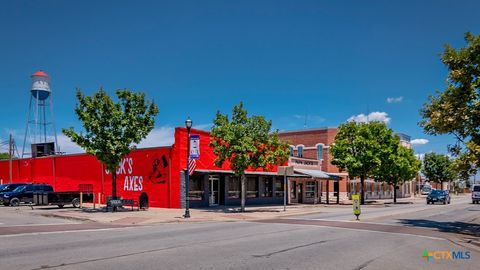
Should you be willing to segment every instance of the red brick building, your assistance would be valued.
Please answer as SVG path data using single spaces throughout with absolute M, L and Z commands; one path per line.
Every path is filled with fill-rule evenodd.
M 341 178 L 337 181 L 322 179 L 316 188 L 318 192 L 313 202 L 327 202 L 327 198 L 339 201 L 346 200 L 350 197 L 351 193 L 359 193 L 360 189 L 360 184 L 358 179 L 349 179 L 348 174 L 340 171 L 337 167 L 331 164 L 333 158 L 328 150 L 333 143 L 338 130 L 335 126 L 326 128 L 308 129 L 293 131 L 281 132 L 279 135 L 280 139 L 289 143 L 292 157 L 290 160 L 298 158 L 309 160 L 315 160 L 319 162 L 321 171 Z M 393 190 L 391 186 L 383 183 L 376 182 L 372 179 L 367 179 L 365 183 L 365 194 L 367 199 L 389 199 L 393 197 Z M 312 202 L 312 200 L 304 201 L 307 183 L 311 180 L 290 178 L 290 202 Z M 410 197 L 413 191 L 412 182 L 407 182 L 401 186 L 397 193 L 398 198 L 406 197 Z M 401 140 L 401 144 L 410 148 L 410 136 L 403 134 L 398 134 Z M 302 201 L 298 201 L 298 194 L 301 194 Z M 337 198 L 337 191 L 339 196 Z
M 319 160 L 321 171 L 339 177 L 339 180 L 323 179 L 318 183 L 316 200 L 309 200 L 305 201 L 307 189 L 311 180 L 307 179 L 290 178 L 290 202 L 297 202 L 301 203 L 306 202 L 323 202 L 340 201 L 348 199 L 348 177 L 347 173 L 341 171 L 335 166 L 331 164 L 332 157 L 329 152 L 330 145 L 334 142 L 338 129 L 336 128 L 321 128 L 317 129 L 308 129 L 295 131 L 281 132 L 279 136 L 281 140 L 289 143 L 292 157 L 310 160 Z M 301 197 L 297 196 L 301 193 Z

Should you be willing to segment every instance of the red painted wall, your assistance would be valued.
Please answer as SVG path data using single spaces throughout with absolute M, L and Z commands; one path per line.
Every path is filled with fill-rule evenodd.
M 105 203 L 106 196 L 110 196 L 112 192 L 111 183 L 111 175 L 94 156 L 86 154 L 71 155 L 13 160 L 13 183 L 23 182 L 32 183 L 46 183 L 52 185 L 55 191 L 73 191 L 78 190 L 80 184 L 92 184 L 95 194 L 101 193 L 101 202 Z M 125 198 L 138 199 L 142 192 L 146 192 L 149 199 L 150 207 L 171 207 L 178 204 L 179 196 L 172 196 L 169 186 L 173 185 L 170 176 L 171 162 L 170 157 L 171 147 L 135 150 L 122 160 L 121 164 L 117 170 L 117 194 Z M 8 161 L 0 161 L 0 178 L 4 184 L 9 182 Z
M 185 169 L 187 158 L 187 132 L 185 128 L 175 128 L 175 143 L 170 147 L 163 147 L 140 149 L 133 151 L 125 158 L 117 169 L 117 194 L 127 199 L 138 199 L 142 192 L 147 192 L 150 206 L 154 207 L 175 208 L 180 208 L 180 185 L 181 171 Z M 101 193 L 101 202 L 105 203 L 106 196 L 112 195 L 111 180 L 111 174 L 104 169 L 101 164 L 94 156 L 86 154 L 22 159 L 13 161 L 13 182 L 44 183 L 51 184 L 55 191 L 71 191 L 78 190 L 79 184 L 92 184 L 95 194 Z M 200 158 L 197 162 L 196 170 L 230 170 L 230 164 L 226 161 L 221 168 L 215 166 L 214 161 L 216 157 L 209 145 L 210 137 L 208 132 L 192 129 L 191 134 L 200 134 Z M 9 183 L 8 161 L 0 161 L 0 179 L 5 183 Z M 277 171 L 276 165 L 270 171 Z

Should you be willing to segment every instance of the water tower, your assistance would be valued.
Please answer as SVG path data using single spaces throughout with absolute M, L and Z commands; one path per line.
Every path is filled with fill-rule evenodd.
M 32 157 L 52 155 L 59 151 L 54 120 L 53 105 L 52 92 L 50 86 L 50 77 L 44 72 L 40 70 L 36 72 L 31 76 L 32 82 L 31 92 L 24 140 L 22 154 L 22 158 L 26 155 L 31 155 Z M 29 144 L 31 144 L 31 153 L 25 153 L 25 147 Z

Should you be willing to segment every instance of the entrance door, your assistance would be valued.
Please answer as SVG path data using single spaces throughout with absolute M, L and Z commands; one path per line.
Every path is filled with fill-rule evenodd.
M 210 206 L 214 206 L 219 205 L 219 199 L 220 191 L 219 178 L 220 177 L 211 175 L 209 178 L 210 184 L 209 204 Z
M 303 203 L 303 183 L 298 183 L 297 186 L 297 202 L 299 203 Z

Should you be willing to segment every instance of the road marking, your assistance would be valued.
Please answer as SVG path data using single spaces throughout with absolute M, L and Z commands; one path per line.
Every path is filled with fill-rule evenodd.
M 397 235 L 411 236 L 425 238 L 434 240 L 438 240 L 449 241 L 446 239 L 437 237 L 425 236 L 421 235 L 404 233 L 388 232 L 378 231 L 366 229 L 350 228 L 341 227 L 331 226 L 322 225 L 308 224 L 289 224 L 291 225 L 295 225 L 312 226 L 328 228 L 333 228 L 349 230 L 356 231 L 360 231 L 376 233 L 390 234 Z
M 323 220 L 301 219 L 273 219 L 271 220 L 263 220 L 255 221 L 253 222 L 266 223 L 284 224 L 297 225 L 302 225 L 315 226 L 328 228 L 351 229 L 349 230 L 375 232 L 391 234 L 395 234 L 413 236 L 421 237 L 430 239 L 443 240 L 448 239 L 448 237 L 443 237 L 429 236 L 434 231 L 420 231 L 420 229 L 415 229 L 411 232 L 407 230 L 413 228 L 405 226 L 392 225 L 386 224 L 375 224 L 364 222 L 360 222 Z M 372 225 L 372 227 L 365 227 L 365 225 Z M 394 228 L 396 230 L 390 230 Z
M 56 234 L 69 233 L 88 232 L 110 231 L 128 229 L 132 227 L 122 227 L 120 228 L 109 228 L 95 229 L 75 230 L 58 231 L 48 232 L 38 232 L 26 233 L 12 234 L 4 235 L 0 235 L 0 238 L 7 238 L 19 236 L 32 236 L 43 235 Z
M 349 220 L 343 220 L 325 219 L 311 219 L 309 220 L 326 221 L 330 221 L 343 222 L 347 222 L 365 224 L 380 225 L 397 226 L 401 227 L 405 227 L 406 226 L 401 224 L 395 223 L 388 223 L 374 222 L 356 221 L 355 219 Z M 308 220 L 307 218 L 306 220 Z
M 0 223 L 0 225 L 5 224 L 3 225 L 7 225 L 3 227 L 26 227 L 39 226 L 43 226 L 60 225 L 66 225 L 83 224 L 81 223 L 55 223 L 37 224 L 20 224 L 10 225 L 2 223 Z

